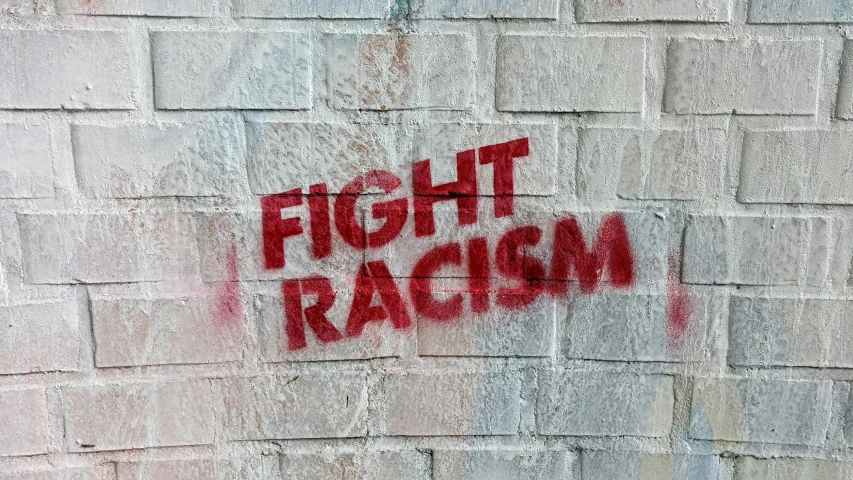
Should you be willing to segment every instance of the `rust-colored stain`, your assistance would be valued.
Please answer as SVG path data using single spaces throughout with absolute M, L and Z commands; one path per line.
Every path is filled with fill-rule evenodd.
M 105 0 L 82 0 L 82 5 L 91 9 L 96 9 L 102 7 L 103 7 L 104 3 Z
M 370 80 L 361 85 L 365 103 L 383 104 L 383 111 L 388 108 L 385 104 L 399 102 L 403 96 L 411 94 L 408 92 L 400 90 L 400 86 L 408 84 L 408 80 L 412 73 L 410 67 L 411 54 L 407 40 L 402 36 L 397 36 L 391 43 L 386 35 L 379 35 L 375 36 L 369 36 L 360 49 L 361 63 L 364 69 L 365 77 Z

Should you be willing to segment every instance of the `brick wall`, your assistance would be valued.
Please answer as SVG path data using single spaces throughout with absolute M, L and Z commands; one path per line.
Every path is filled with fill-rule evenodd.
M 853 3 L 837 0 L 0 0 L 0 480 L 475 479 L 650 480 L 853 479 L 853 125 Z

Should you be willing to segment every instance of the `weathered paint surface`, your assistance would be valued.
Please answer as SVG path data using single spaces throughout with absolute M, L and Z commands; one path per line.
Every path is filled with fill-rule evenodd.
M 0 480 L 316 479 L 849 480 L 853 474 L 853 188 L 853 41 L 849 40 L 853 5 L 840 0 L 0 0 Z

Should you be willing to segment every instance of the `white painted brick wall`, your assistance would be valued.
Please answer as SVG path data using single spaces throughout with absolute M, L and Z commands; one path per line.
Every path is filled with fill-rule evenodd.
M 721 458 L 713 455 L 675 454 L 654 454 L 631 452 L 592 451 L 584 451 L 581 457 L 582 480 L 650 480 L 664 478 L 701 478 L 716 479 L 721 472 Z
M 514 478 L 520 480 L 560 480 L 575 477 L 578 461 L 575 452 L 559 451 L 530 451 L 508 450 L 465 451 L 453 450 L 439 450 L 434 453 L 436 480 L 447 480 L 461 478 Z
M 831 397 L 831 382 L 769 380 L 759 380 L 744 378 L 700 378 L 694 383 L 689 434 L 694 439 L 748 441 L 802 445 L 819 445 L 824 442 L 828 423 Z
M 81 344 L 78 313 L 75 303 L 67 299 L 42 303 L 33 303 L 0 307 L 0 323 L 3 327 L 4 334 L 0 342 L 0 372 L 7 374 L 60 371 L 77 371 Z
M 647 130 L 589 128 L 580 130 L 578 144 L 578 194 L 587 199 L 612 199 L 616 197 L 628 199 L 701 200 L 716 197 L 720 188 L 720 172 L 726 153 L 726 132 L 720 129 L 666 130 L 661 131 Z M 610 171 L 612 175 L 601 175 L 601 171 Z
M 414 18 L 425 19 L 439 18 L 444 19 L 474 19 L 483 18 L 528 19 L 557 19 L 559 1 L 555 0 L 528 0 L 524 1 L 506 0 L 414 0 L 409 5 Z
M 0 198 L 48 198 L 54 196 L 53 179 L 53 153 L 51 149 L 49 127 L 43 124 L 35 125 L 9 124 L 0 124 L 0 141 L 5 147 L 0 154 Z
M 563 480 L 850 480 L 853 476 L 853 333 L 853 5 L 847 0 L 0 0 L 0 480 L 558 479 Z M 423 178 L 414 173 L 428 161 L 434 197 L 413 196 Z M 425 235 L 421 229 L 424 200 L 434 200 L 435 234 Z M 396 221 L 401 233 L 381 243 L 372 234 Z M 269 210 L 270 198 L 285 192 L 295 206 Z M 473 202 L 464 186 L 477 190 L 475 221 L 458 209 Z M 414 270 L 428 256 L 436 270 L 425 278 Z M 345 239 L 349 207 L 357 229 Z M 283 251 L 285 267 L 269 265 Z
M 86 195 L 97 198 L 119 198 L 232 196 L 245 190 L 246 177 L 237 124 L 226 116 L 209 122 L 156 125 L 106 126 L 86 125 L 72 125 L 71 130 L 76 172 L 81 189 Z
M 45 388 L 40 388 L 10 391 L 0 393 L 0 438 L 0 456 L 33 455 L 47 453 L 50 446 L 49 425 Z
M 792 132 L 746 132 L 744 140 L 741 179 L 737 197 L 741 202 L 770 203 L 850 204 L 852 198 L 848 188 L 853 174 L 853 160 L 851 156 L 850 135 L 845 131 L 796 131 Z
M 152 34 L 153 69 L 156 107 L 164 109 L 306 109 L 311 107 L 311 69 L 310 40 L 304 35 L 282 32 L 202 32 L 160 31 Z
M 723 0 L 704 0 L 697 2 L 686 0 L 669 0 L 649 2 L 614 2 L 606 0 L 579 0 L 576 4 L 576 19 L 581 22 L 636 22 L 659 21 L 712 22 L 727 22 L 730 18 L 731 3 Z
M 134 97 L 139 94 L 138 88 L 140 67 L 133 55 L 130 36 L 127 32 L 83 30 L 74 31 L 26 30 L 4 30 L 0 36 L 0 60 L 6 66 L 0 74 L 0 107 L 10 109 L 136 109 Z
M 214 431 L 210 381 L 201 379 L 129 384 L 114 384 L 99 386 L 86 386 L 64 387 L 62 391 L 64 411 L 65 443 L 69 451 L 78 452 L 188 445 L 210 444 L 214 438 Z
M 372 435 L 440 436 L 449 435 L 512 435 L 518 433 L 520 409 L 520 376 L 516 373 L 452 373 L 391 373 L 381 378 L 373 395 L 376 426 L 370 430 Z M 483 404 L 491 405 L 488 409 L 477 408 Z
M 572 435 L 660 437 L 669 435 L 671 429 L 673 401 L 673 378 L 660 375 L 631 375 L 607 373 L 590 373 L 567 369 L 544 372 L 539 381 L 540 387 L 536 404 L 537 432 L 546 435 Z
M 643 71 L 645 43 L 643 37 L 556 37 L 508 35 L 498 39 L 495 99 L 497 110 L 523 112 L 638 112 L 642 110 Z
M 738 460 L 736 464 L 735 475 L 736 480 L 756 478 L 778 478 L 782 479 L 793 478 L 812 478 L 841 479 L 850 477 L 853 472 L 850 462 L 828 461 L 821 461 L 810 459 L 755 459 L 747 457 Z
M 56 9 L 61 14 L 96 15 L 126 16 L 177 17 L 210 17 L 215 15 L 221 1 L 217 0 L 185 0 L 165 2 L 154 0 L 104 0 L 96 2 L 90 2 L 86 0 L 57 0 Z
M 812 115 L 816 112 L 817 78 L 814 74 L 819 64 L 822 53 L 821 43 L 816 40 L 783 41 L 775 40 L 741 40 L 733 41 L 715 40 L 679 39 L 673 41 L 668 48 L 666 87 L 664 95 L 664 111 L 676 114 L 717 114 L 736 113 L 752 115 L 786 114 L 795 115 Z
M 284 478 L 306 477 L 315 478 L 359 478 L 381 480 L 389 480 L 397 478 L 403 478 L 417 480 L 426 480 L 430 478 L 431 468 L 431 457 L 427 454 L 415 451 L 375 451 L 369 452 L 346 453 L 335 455 L 318 453 L 285 455 L 281 461 L 281 470 Z
M 224 378 L 215 381 L 216 404 L 220 407 L 217 422 L 222 430 L 222 437 L 231 440 L 252 440 L 267 439 L 359 437 L 366 434 L 367 394 L 366 375 L 358 373 L 344 373 L 332 375 L 327 374 L 253 377 L 247 378 Z
M 350 2 L 338 0 L 235 0 L 234 4 L 236 16 L 248 18 L 306 18 L 367 19 L 383 19 L 389 15 L 393 4 L 393 0 L 366 0 L 355 2 Z
M 476 55 L 473 37 L 466 35 L 419 35 L 405 36 L 383 35 L 332 35 L 327 37 L 327 57 L 329 101 L 333 108 L 361 110 L 434 109 L 463 110 L 470 107 L 476 82 L 473 73 Z
M 843 0 L 809 0 L 805 2 L 799 2 L 795 0 L 757 0 L 750 3 L 749 7 L 748 20 L 752 23 L 777 23 L 781 24 L 788 23 L 796 24 L 801 23 L 826 23 L 847 22 L 853 19 L 853 11 L 850 4 Z
M 92 469 L 86 468 L 70 468 L 68 469 L 40 470 L 28 472 L 17 473 L 6 475 L 0 475 L 0 479 L 7 480 L 89 480 L 97 478 L 96 474 Z

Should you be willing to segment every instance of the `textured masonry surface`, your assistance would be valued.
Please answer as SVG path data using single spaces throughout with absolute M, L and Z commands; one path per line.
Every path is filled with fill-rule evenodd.
M 852 480 L 853 465 L 853 2 L 838 0 L 0 0 L 0 480 L 282 480 L 286 479 L 457 480 Z M 400 233 L 384 240 L 376 232 L 401 219 Z M 425 202 L 433 207 L 434 232 L 424 234 Z M 355 334 L 352 318 L 371 319 Z M 270 266 L 277 248 L 286 265 Z

